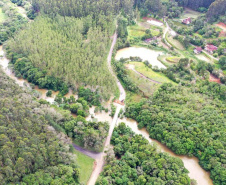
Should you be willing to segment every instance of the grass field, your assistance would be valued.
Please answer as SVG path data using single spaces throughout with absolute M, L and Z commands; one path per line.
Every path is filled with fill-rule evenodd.
M 1 23 L 5 20 L 6 16 L 5 15 L 2 11 L 2 8 L 0 8 L 0 23 Z
M 128 71 L 129 78 L 132 80 L 139 89 L 141 92 L 141 94 L 136 94 L 130 93 L 130 96 L 127 97 L 127 101 L 129 102 L 133 101 L 140 102 L 138 101 L 142 98 L 141 96 L 143 95 L 147 97 L 152 96 L 154 92 L 158 89 L 161 84 L 157 84 L 149 81 L 149 80 L 143 78 L 139 75 L 133 71 L 128 69 L 127 71 Z
M 178 63 L 181 58 L 180 57 L 176 57 L 172 56 L 171 57 L 167 57 L 166 60 L 171 63 Z
M 87 183 L 90 177 L 93 170 L 94 159 L 91 158 L 75 150 L 74 152 L 77 156 L 77 162 L 80 168 L 80 182 L 84 184 L 88 184 Z
M 134 26 L 129 26 L 128 29 L 129 36 L 136 37 L 141 37 L 145 35 L 145 30 L 147 30 L 143 27 L 136 25 L 132 25 Z
M 163 83 L 170 83 L 168 82 L 175 83 L 173 82 L 164 75 L 165 74 L 155 72 L 151 69 L 145 66 L 145 64 L 141 62 L 132 62 L 128 63 L 131 64 L 135 66 L 135 70 L 141 73 L 145 76 L 153 80 Z
M 190 17 L 195 19 L 199 16 L 203 14 L 202 13 L 192 10 L 188 8 L 185 8 L 184 12 L 183 13 L 180 18 L 183 19 Z
M 143 26 L 141 26 L 142 24 L 140 26 L 138 25 L 128 26 L 128 31 L 129 37 L 141 37 L 145 35 L 145 30 L 148 29 Z M 152 35 L 154 36 L 158 36 L 160 32 L 158 29 L 155 29 L 151 28 L 150 30 Z
M 177 40 L 172 38 L 174 37 L 168 35 L 168 34 L 167 32 L 166 37 L 167 41 L 172 45 L 174 46 L 172 47 L 176 47 L 175 48 L 180 50 L 184 50 L 184 49 L 183 45 Z

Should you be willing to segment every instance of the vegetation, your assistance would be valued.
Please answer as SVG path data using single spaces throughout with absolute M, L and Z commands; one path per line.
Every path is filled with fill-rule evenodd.
M 158 82 L 164 83 L 168 83 L 173 81 L 169 80 L 169 78 L 164 75 L 164 74 L 153 71 L 152 69 L 148 67 L 142 62 L 132 62 L 128 63 L 131 64 L 135 66 L 135 70 L 139 72 L 145 76 L 149 78 Z
M 147 140 L 140 135 L 135 135 L 135 133 L 123 123 L 120 123 L 120 125 L 114 129 L 113 135 L 110 143 L 114 146 L 114 151 L 110 150 L 107 154 L 106 159 L 107 164 L 105 165 L 104 170 L 101 174 L 96 184 L 96 185 L 109 184 L 132 184 L 137 185 L 152 184 L 161 185 L 170 183 L 177 184 L 184 184 L 189 185 L 191 181 L 188 176 L 188 172 L 185 168 L 182 161 L 180 159 L 172 157 L 164 153 L 158 153 L 156 147 L 149 144 Z
M 5 15 L 2 11 L 2 8 L 0 8 L 0 23 L 1 23 L 5 20 L 6 16 Z
M 97 88 L 98 85 L 100 93 L 104 95 L 104 98 L 108 98 L 111 92 L 115 93 L 116 89 L 115 81 L 111 78 L 111 74 L 107 68 L 106 56 L 108 52 L 108 47 L 110 43 L 109 35 L 110 33 L 106 30 L 102 32 L 100 27 L 93 27 L 90 17 L 78 19 L 70 17 L 64 17 L 58 16 L 52 19 L 45 16 L 39 16 L 32 22 L 28 28 L 21 31 L 16 37 L 16 38 L 8 42 L 8 56 L 16 65 L 23 56 L 25 64 L 22 65 L 29 65 L 28 62 L 32 64 L 32 71 L 37 71 L 34 82 L 43 87 L 62 91 L 66 94 L 66 85 L 60 81 L 65 82 L 69 86 L 75 88 L 79 85 L 89 85 L 93 88 Z M 48 83 L 54 84 L 53 88 Z M 20 58 L 15 62 L 14 58 Z M 29 72 L 25 70 L 25 74 Z M 50 77 L 54 80 L 49 80 Z M 111 26 L 113 24 L 107 24 Z
M 1 20 L 0 22 L 4 21 L 4 23 L 0 24 L 0 45 L 1 45 L 16 32 L 22 28 L 24 24 L 28 22 L 28 20 L 18 13 L 18 12 L 15 6 L 8 0 L 2 0 L 4 1 L 0 2 L 1 16 Z M 4 14 L 4 18 L 3 16 Z
M 94 161 L 95 160 L 75 150 L 74 151 L 73 153 L 75 153 L 77 157 L 77 163 L 80 169 L 80 172 L 79 181 L 84 184 L 88 184 L 87 183 L 90 177 L 93 170 Z
M 216 185 L 224 184 L 225 179 L 224 178 L 225 168 L 223 167 L 224 153 L 225 152 L 223 142 L 224 142 L 225 124 L 225 116 L 224 112 L 225 102 L 225 94 L 226 86 L 223 86 L 216 83 L 203 82 L 195 85 L 189 88 L 178 86 L 174 86 L 171 84 L 163 84 L 150 100 L 144 100 L 138 103 L 132 103 L 128 105 L 125 115 L 138 121 L 139 125 L 137 126 L 140 128 L 146 127 L 151 137 L 160 141 L 168 147 L 172 149 L 175 153 L 183 155 L 194 155 L 198 157 L 203 168 L 207 170 L 211 171 L 211 177 Z
M 57 119 L 52 115 L 57 114 L 49 108 L 42 109 L 39 103 L 38 103 L 33 100 L 33 96 L 24 91 L 10 79 L 5 76 L 4 72 L 0 69 L 0 128 L 0 160 L 1 166 L 0 171 L 1 177 L 0 177 L 2 185 L 11 184 L 33 184 L 37 183 L 41 185 L 44 181 L 47 184 L 73 184 L 78 183 L 79 171 L 76 161 L 76 156 L 69 152 L 68 142 L 64 140 L 60 139 L 60 135 L 55 132 L 53 128 L 49 126 L 51 120 L 55 123 Z M 45 118 L 49 116 L 49 120 Z

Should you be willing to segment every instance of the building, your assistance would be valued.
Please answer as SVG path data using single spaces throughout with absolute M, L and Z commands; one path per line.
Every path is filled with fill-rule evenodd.
M 188 25 L 191 23 L 191 18 L 189 17 L 189 18 L 184 19 L 183 18 L 182 23 Z
M 202 52 L 202 48 L 200 47 L 196 47 L 194 50 L 195 55 L 196 54 L 200 54 Z
M 212 53 L 218 49 L 218 47 L 211 44 L 207 44 L 205 47 L 205 50 L 211 54 L 214 54 Z

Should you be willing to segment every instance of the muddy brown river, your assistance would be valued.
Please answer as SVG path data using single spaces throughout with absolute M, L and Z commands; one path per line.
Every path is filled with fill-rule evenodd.
M 149 138 L 149 134 L 148 133 L 145 129 L 139 130 L 137 126 L 137 122 L 131 119 L 127 119 L 125 118 L 123 119 L 117 119 L 117 124 L 121 122 L 125 122 L 127 126 L 129 126 L 136 134 L 140 134 L 144 136 L 150 143 L 155 143 L 161 152 L 165 152 L 172 156 L 180 158 L 183 162 L 185 166 L 185 167 L 189 172 L 189 177 L 196 180 L 198 184 L 199 185 L 213 185 L 212 181 L 210 178 L 210 174 L 200 167 L 198 160 L 195 156 L 190 158 L 186 156 L 181 156 L 177 155 L 164 145 L 157 141 L 153 139 Z M 19 78 L 18 79 L 12 71 L 12 70 L 8 68 L 9 62 L 9 61 L 4 55 L 4 52 L 1 45 L 0 48 L 0 56 L 4 56 L 2 57 L 0 59 L 0 64 L 3 68 L 6 74 L 10 77 L 15 80 L 18 85 L 23 86 L 26 82 L 26 84 L 30 84 L 27 80 Z M 90 114 L 92 114 L 100 121 L 109 121 L 109 123 L 111 123 L 113 119 L 108 115 L 110 114 L 105 112 L 99 113 L 94 113 L 94 108 L 93 106 L 90 110 Z M 54 91 L 52 97 L 46 97 L 46 92 L 49 90 L 45 89 L 40 89 L 36 86 L 35 85 L 35 90 L 37 90 L 41 95 L 41 97 L 51 103 L 53 104 L 55 96 L 59 93 Z M 70 90 L 68 94 L 65 96 L 70 97 L 74 93 Z M 91 119 L 91 115 L 87 117 L 87 121 Z M 78 96 L 74 95 L 76 99 L 76 97 Z

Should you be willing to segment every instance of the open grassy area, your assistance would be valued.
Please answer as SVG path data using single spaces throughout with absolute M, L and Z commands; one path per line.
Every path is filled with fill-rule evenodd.
M 160 32 L 159 30 L 153 27 L 149 26 L 149 28 L 147 28 L 144 24 L 144 27 L 142 23 L 138 24 L 140 25 L 136 25 L 128 26 L 128 31 L 129 37 L 141 37 L 145 35 L 146 28 L 147 29 L 151 28 L 150 29 L 151 33 L 153 36 L 158 36 Z
M 181 58 L 180 57 L 170 56 L 172 57 L 167 57 L 166 60 L 171 63 L 178 63 Z
M 170 36 L 169 35 L 167 32 L 166 37 L 167 41 L 172 45 L 174 46 L 172 47 L 176 47 L 175 48 L 180 50 L 184 50 L 184 49 L 183 45 L 177 40 L 172 38 L 174 37 Z
M 84 184 L 88 184 L 87 183 L 91 175 L 93 170 L 94 161 L 95 160 L 81 153 L 76 150 L 74 150 L 74 152 L 77 156 L 77 162 L 80 168 L 80 182 Z
M 1 23 L 5 20 L 6 16 L 5 15 L 2 11 L 2 8 L 0 8 L 0 23 Z
M 175 83 L 173 82 L 169 79 L 164 74 L 155 72 L 151 69 L 146 66 L 145 65 L 144 63 L 140 62 L 131 62 L 128 64 L 130 64 L 134 65 L 136 70 L 141 73 L 145 76 L 153 80 L 163 83 L 170 83 L 168 82 Z
M 158 89 L 161 84 L 157 84 L 149 81 L 149 80 L 143 78 L 139 75 L 133 71 L 128 69 L 127 71 L 128 71 L 129 78 L 132 80 L 139 89 L 141 92 L 137 94 L 130 93 L 130 96 L 127 97 L 127 101 L 129 102 L 133 101 L 140 102 L 138 101 L 142 98 L 142 94 L 143 95 L 147 97 L 152 96 L 154 92 Z
M 203 14 L 201 13 L 188 8 L 185 8 L 184 12 L 183 13 L 180 18 L 183 19 L 190 17 L 195 19 L 196 18 L 201 15 Z
M 136 25 L 132 25 L 134 26 L 129 26 L 128 28 L 128 32 L 130 37 L 141 37 L 145 35 L 145 30 L 147 30 L 143 27 Z

